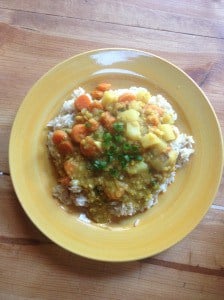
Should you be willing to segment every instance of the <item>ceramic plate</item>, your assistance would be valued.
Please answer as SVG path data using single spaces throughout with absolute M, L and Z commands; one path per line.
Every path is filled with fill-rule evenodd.
M 39 80 L 31 89 L 25 98 L 17 114 L 11 134 L 9 155 L 11 176 L 18 198 L 27 214 L 36 226 L 47 236 L 57 244 L 74 253 L 90 258 L 106 261 L 126 261 L 138 259 L 154 255 L 170 247 L 182 239 L 199 223 L 214 199 L 220 180 L 223 162 L 223 156 L 221 132 L 214 112 L 208 100 L 200 88 L 182 71 L 163 59 L 146 52 L 127 49 L 102 49 L 81 54 L 73 57 L 63 62 L 52 69 Z M 117 224 L 105 226 L 85 222 L 79 214 L 70 214 L 61 208 L 58 203 L 51 195 L 52 188 L 56 182 L 54 171 L 48 157 L 46 146 L 46 125 L 59 111 L 61 105 L 70 95 L 73 89 L 81 86 L 89 90 L 93 89 L 97 83 L 102 81 L 107 81 L 112 83 L 114 89 L 133 86 L 142 86 L 148 88 L 152 94 L 160 93 L 167 97 L 178 114 L 177 126 L 183 131 L 194 136 L 195 142 L 195 152 L 190 161 L 183 169 L 177 171 L 176 180 L 169 188 L 167 192 L 159 197 L 159 203 L 143 214 L 139 214 Z M 138 226 L 134 227 L 136 219 L 140 220 Z

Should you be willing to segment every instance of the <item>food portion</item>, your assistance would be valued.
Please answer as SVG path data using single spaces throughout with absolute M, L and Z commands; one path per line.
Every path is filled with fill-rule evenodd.
M 192 137 L 180 132 L 175 125 L 177 114 L 164 97 L 160 95 L 152 96 L 147 89 L 140 87 L 132 87 L 128 89 L 113 90 L 110 83 L 100 83 L 90 94 L 81 88 L 74 90 L 70 100 L 65 101 L 58 116 L 48 123 L 48 149 L 52 160 L 57 170 L 58 176 L 58 183 L 53 189 L 53 196 L 58 199 L 61 203 L 69 208 L 78 207 L 85 212 L 87 217 L 97 223 L 110 223 L 121 217 L 130 216 L 148 209 L 157 203 L 159 194 L 166 191 L 168 185 L 174 181 L 176 170 L 184 165 L 194 151 L 192 145 L 194 141 Z

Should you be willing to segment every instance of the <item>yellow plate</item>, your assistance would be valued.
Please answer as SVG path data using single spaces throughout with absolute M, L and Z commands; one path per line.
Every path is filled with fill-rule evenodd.
M 63 62 L 52 69 L 39 80 L 31 89 L 24 100 L 17 114 L 11 133 L 9 155 L 11 175 L 16 193 L 26 213 L 37 227 L 47 236 L 57 244 L 74 253 L 90 258 L 107 261 L 125 261 L 138 259 L 154 255 L 175 244 L 188 234 L 200 221 L 210 206 L 215 196 L 221 177 L 223 161 L 223 148 L 220 128 L 214 112 L 208 100 L 200 88 L 182 71 L 173 65 L 162 59 L 149 53 L 128 49 L 115 49 L 96 50 L 75 56 Z M 73 89 L 81 86 L 90 90 L 101 80 L 111 82 L 114 88 L 118 88 L 134 86 L 143 86 L 150 89 L 154 93 L 160 92 L 166 96 L 178 114 L 178 120 L 177 125 L 185 132 L 193 135 L 195 142 L 195 153 L 188 164 L 182 169 L 177 172 L 176 181 L 169 187 L 167 192 L 159 197 L 159 203 L 147 212 L 140 214 L 115 225 L 107 226 L 102 226 L 82 221 L 79 215 L 69 214 L 63 210 L 51 195 L 52 188 L 56 181 L 51 163 L 49 161 L 46 146 L 46 123 L 58 113 L 61 105 L 70 95 Z M 133 223 L 138 219 L 140 224 L 134 228 Z

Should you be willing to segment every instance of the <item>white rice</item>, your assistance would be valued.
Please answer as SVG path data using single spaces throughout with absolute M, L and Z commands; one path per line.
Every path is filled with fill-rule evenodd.
M 177 117 L 177 115 L 175 111 L 173 109 L 170 103 L 161 95 L 155 95 L 157 96 L 152 96 L 149 100 L 150 104 L 154 104 L 164 109 L 167 113 L 171 115 L 174 121 L 176 121 Z
M 65 128 L 71 128 L 74 122 L 74 115 L 73 113 L 69 113 L 67 114 L 61 115 L 61 114 L 59 115 L 48 123 L 47 126 L 53 128 L 53 130 Z
M 50 153 L 55 162 L 60 160 L 60 155 L 52 141 L 52 133 L 54 129 L 71 128 L 74 122 L 75 113 L 74 102 L 79 96 L 86 93 L 83 88 L 80 87 L 72 92 L 71 99 L 65 101 L 60 111 L 60 114 L 47 124 L 50 130 L 48 134 L 48 141 L 47 145 Z M 64 205 L 69 205 L 73 203 L 77 206 L 83 207 L 88 206 L 88 199 L 80 193 L 82 190 L 78 180 L 72 180 L 68 189 L 60 184 L 55 186 L 53 189 L 53 196 L 61 201 Z M 183 133 L 179 133 L 178 127 L 174 126 L 174 131 L 177 137 L 170 145 L 178 154 L 178 158 L 176 164 L 176 169 L 180 168 L 188 161 L 190 156 L 194 151 L 193 146 L 194 142 L 193 137 Z M 111 204 L 111 212 L 117 216 L 129 216 L 133 215 L 137 212 L 132 202 L 125 203 L 113 202 Z M 142 210 L 147 209 L 155 205 L 158 201 L 158 195 L 165 192 L 169 184 L 171 184 L 175 179 L 176 172 L 174 170 L 162 185 L 161 183 L 159 190 L 149 198 Z M 177 119 L 177 115 L 168 101 L 161 95 L 151 96 L 149 100 L 150 104 L 154 104 L 162 108 L 175 120 Z M 125 92 L 130 92 L 137 94 L 138 92 L 147 89 L 140 87 L 132 87 L 129 89 L 119 89 L 114 92 L 119 96 Z M 90 95 L 88 94 L 90 100 L 92 100 Z

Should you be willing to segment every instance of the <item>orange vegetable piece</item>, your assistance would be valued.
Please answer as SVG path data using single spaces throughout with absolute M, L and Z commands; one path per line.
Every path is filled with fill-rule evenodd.
M 95 91 L 91 92 L 91 95 L 93 99 L 98 99 L 98 100 L 102 98 L 103 96 L 103 91 L 97 90 L 93 90 Z
M 82 95 L 80 95 L 76 100 L 74 103 L 75 108 L 79 111 L 80 111 L 85 108 L 88 108 L 91 103 L 91 101 L 89 97 L 87 96 L 89 95 L 84 94 Z
M 57 146 L 60 153 L 64 155 L 67 155 L 72 153 L 74 149 L 73 145 L 72 145 L 71 141 L 67 140 L 62 142 Z
M 164 109 L 156 105 L 152 104 L 146 104 L 144 108 L 144 110 L 153 111 L 160 115 L 161 117 L 164 113 Z
M 63 166 L 66 173 L 69 177 L 73 177 L 72 176 L 74 173 L 76 169 L 77 168 L 73 162 L 69 159 L 70 160 L 67 160 L 65 161 Z
M 97 90 L 104 91 L 102 92 L 109 90 L 111 88 L 111 84 L 109 83 L 104 82 L 97 85 Z
M 80 146 L 80 150 L 83 155 L 89 158 L 92 158 L 98 156 L 101 152 L 101 151 L 97 145 L 95 143 L 93 139 L 89 136 L 87 137 L 81 141 Z
M 126 93 L 125 93 L 120 96 L 119 95 L 118 102 L 130 102 L 136 99 L 136 95 L 133 94 L 129 92 L 128 92 Z
M 88 134 L 88 130 L 86 126 L 84 125 L 86 124 L 76 124 L 72 129 L 71 133 L 71 137 L 72 141 L 79 143 L 81 142 L 81 140 L 85 138 Z
M 56 130 L 53 132 L 52 139 L 53 143 L 57 145 L 60 144 L 60 143 L 68 138 L 68 134 L 65 131 L 61 130 Z
M 113 116 L 108 112 L 103 112 L 105 113 L 102 113 L 100 120 L 102 124 L 103 125 L 109 130 L 110 130 L 114 127 L 112 127 L 114 122 L 116 121 L 116 118 Z
M 103 110 L 103 104 L 102 106 L 101 102 L 97 101 L 93 101 L 88 108 L 91 112 L 94 108 L 95 109 Z
M 158 126 L 159 124 L 159 119 L 157 115 L 149 115 L 146 120 L 152 125 L 154 126 Z
M 99 121 L 98 123 L 95 119 L 91 118 L 91 120 L 90 118 L 87 124 L 90 125 L 86 128 L 91 132 L 93 132 L 97 130 L 99 126 Z
M 62 185 L 65 186 L 69 186 L 70 180 L 71 179 L 67 176 L 61 178 L 57 181 Z

